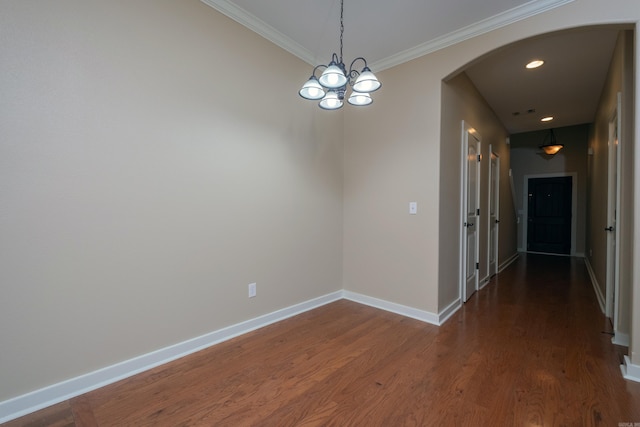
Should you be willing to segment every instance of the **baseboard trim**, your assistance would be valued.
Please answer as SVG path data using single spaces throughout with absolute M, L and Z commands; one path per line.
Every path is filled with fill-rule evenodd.
M 478 290 L 480 290 L 484 288 L 488 285 L 490 281 L 490 277 L 488 276 L 486 276 L 479 281 Z
M 640 365 L 636 365 L 632 364 L 630 358 L 625 355 L 624 358 L 624 364 L 620 365 L 621 371 L 624 378 L 628 380 L 636 382 L 640 382 Z
M 598 301 L 599 305 L 601 309 L 602 313 L 606 313 L 605 303 L 605 299 L 602 293 L 594 272 L 588 258 L 584 258 L 587 270 Z
M 514 254 L 501 264 L 499 265 L 498 269 L 498 273 L 500 273 L 516 261 L 519 257 L 519 253 L 517 252 Z
M 438 325 L 442 325 L 456 312 L 462 307 L 462 302 L 460 298 L 459 298 L 454 301 L 448 306 L 439 312 L 438 317 Z
M 402 315 L 411 318 L 435 325 L 440 325 L 439 320 L 439 316 L 433 313 L 399 304 L 349 291 L 343 291 L 343 297 L 346 299 L 376 308 Z
M 261 316 L 173 345 L 85 374 L 5 401 L 0 402 L 0 424 L 20 417 L 129 377 L 204 349 L 252 331 L 343 298 L 343 291 L 338 291 L 316 298 Z
M 630 343 L 630 338 L 628 334 L 617 331 L 614 331 L 614 335 L 611 340 L 613 344 L 626 347 L 629 347 Z

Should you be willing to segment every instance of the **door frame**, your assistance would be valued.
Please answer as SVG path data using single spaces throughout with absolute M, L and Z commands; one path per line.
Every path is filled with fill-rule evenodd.
M 621 92 L 617 92 L 617 106 L 610 116 L 608 140 L 608 161 L 607 210 L 607 227 L 612 226 L 616 222 L 613 233 L 607 232 L 607 244 L 605 290 L 605 315 L 611 319 L 613 326 L 614 336 L 612 340 L 615 344 L 628 345 L 625 341 L 617 342 L 616 335 L 619 325 L 619 299 L 620 292 L 619 288 L 620 260 L 620 229 L 619 218 L 621 199 L 620 189 L 621 171 L 621 113 Z M 613 144 L 615 139 L 618 144 Z M 616 173 L 611 173 L 614 168 Z
M 480 156 L 481 150 L 481 138 L 478 132 L 465 121 L 463 120 L 461 130 L 461 172 L 460 211 L 460 218 L 461 230 L 460 234 L 459 279 L 459 297 L 462 302 L 466 302 L 468 299 L 466 294 L 467 274 L 466 276 L 467 256 L 467 229 L 466 225 L 467 213 L 467 202 L 468 198 L 467 191 L 467 183 L 468 175 L 467 170 L 469 134 L 477 141 L 477 151 Z M 477 170 L 477 188 L 476 195 L 478 208 L 480 204 L 480 197 L 481 181 L 480 183 L 481 172 L 480 161 Z M 475 263 L 479 262 L 479 238 L 476 238 L 475 246 Z M 474 293 L 478 291 L 479 281 L 479 269 L 476 268 L 475 289 Z M 480 214 L 478 215 L 476 229 L 476 233 L 479 235 Z
M 498 259 L 499 249 L 499 241 L 500 197 L 500 157 L 497 153 L 493 152 L 493 148 L 491 144 L 489 146 L 489 153 L 490 157 L 489 162 L 488 198 L 487 225 L 488 229 L 487 250 L 487 273 L 489 278 L 497 274 L 499 269 L 499 263 Z M 496 211 L 495 215 L 498 222 L 495 225 L 494 233 L 495 243 L 494 253 L 495 265 L 494 271 L 491 271 L 490 267 L 491 261 L 491 241 L 492 237 L 491 210 L 491 203 L 494 192 L 496 199 Z M 491 176 L 493 172 L 498 172 L 495 176 L 495 183 L 492 184 Z M 494 156 L 496 160 L 496 171 L 493 171 L 493 160 Z
M 568 172 L 566 173 L 531 174 L 524 176 L 523 191 L 523 244 L 525 252 L 532 252 L 527 250 L 528 246 L 528 194 L 529 192 L 528 187 L 529 179 L 542 178 L 553 178 L 571 176 L 572 178 L 572 201 L 571 234 L 571 248 L 569 256 L 576 256 L 576 248 L 577 214 L 577 190 L 578 184 L 576 172 Z M 552 254 L 561 256 L 563 254 Z

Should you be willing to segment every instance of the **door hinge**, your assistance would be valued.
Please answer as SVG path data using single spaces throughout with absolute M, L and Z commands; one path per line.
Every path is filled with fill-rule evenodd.
M 477 161 L 480 162 L 481 162 L 481 156 L 479 153 L 477 156 Z
M 477 208 L 476 213 L 477 216 L 480 216 L 480 210 L 481 209 Z
M 479 270 L 479 264 L 477 261 L 476 265 L 476 269 Z

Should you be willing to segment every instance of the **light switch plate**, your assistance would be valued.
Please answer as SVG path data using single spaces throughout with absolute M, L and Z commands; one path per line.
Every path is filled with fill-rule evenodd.
M 410 202 L 409 205 L 409 214 L 414 215 L 418 214 L 417 213 L 417 202 Z

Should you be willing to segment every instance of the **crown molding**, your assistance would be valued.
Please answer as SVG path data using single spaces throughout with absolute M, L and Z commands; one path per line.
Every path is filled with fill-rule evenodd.
M 434 39 L 430 41 L 408 49 L 371 64 L 371 68 L 377 71 L 381 71 L 480 35 L 572 2 L 575 0 L 533 0 L 527 3 Z M 228 0 L 201 0 L 201 2 L 209 6 L 253 31 L 311 65 L 314 65 L 315 58 L 312 52 L 266 23 Z
M 480 21 L 463 28 L 444 35 L 376 62 L 372 63 L 371 68 L 377 71 L 381 71 L 458 43 L 539 14 L 575 1 L 573 0 L 533 0 L 525 4 Z
M 314 58 L 312 53 L 301 45 L 258 18 L 232 3 L 230 0 L 201 0 L 201 2 L 209 6 L 251 30 L 297 57 L 313 66 Z

